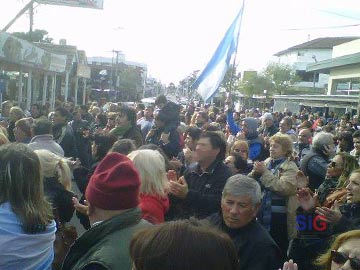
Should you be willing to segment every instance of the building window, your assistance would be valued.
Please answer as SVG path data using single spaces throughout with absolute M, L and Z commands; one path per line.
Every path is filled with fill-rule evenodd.
M 300 51 L 298 51 L 297 55 L 300 56 L 304 56 L 306 54 L 304 52 Z
M 358 95 L 360 91 L 360 79 L 358 78 L 350 78 L 348 79 L 344 79 L 334 80 L 333 85 L 334 83 L 334 94 L 339 95 Z
M 297 76 L 299 76 L 302 82 L 314 82 L 314 73 L 311 72 L 307 72 L 303 70 L 297 70 L 296 73 Z M 315 75 L 315 82 L 319 82 L 319 75 L 317 72 Z

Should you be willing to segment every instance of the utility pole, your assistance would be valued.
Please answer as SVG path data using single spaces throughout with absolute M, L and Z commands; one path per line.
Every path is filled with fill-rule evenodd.
M 36 0 L 32 0 L 27 4 L 26 4 L 12 20 L 1 30 L 4 32 L 6 32 L 16 20 L 30 8 L 30 31 L 32 31 L 32 25 L 33 7 L 33 2 Z
M 33 19 L 34 13 L 33 6 L 33 2 L 31 2 L 29 9 L 29 14 L 30 24 L 29 33 L 30 39 L 33 31 L 33 23 L 34 23 Z
M 115 72 L 116 80 L 115 85 L 118 89 L 119 85 L 119 78 L 118 73 L 119 57 L 119 53 L 123 52 L 122 51 L 114 50 L 112 51 L 116 53 L 115 66 Z

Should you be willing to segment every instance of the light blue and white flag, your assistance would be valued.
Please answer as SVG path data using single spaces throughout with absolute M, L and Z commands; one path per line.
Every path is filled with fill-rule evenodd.
M 230 62 L 232 55 L 236 52 L 244 7 L 244 1 L 240 10 L 235 19 L 230 26 L 211 59 L 192 86 L 192 89 L 196 89 L 196 90 L 203 99 L 205 103 L 212 98 L 216 92 L 224 77 L 229 67 Z

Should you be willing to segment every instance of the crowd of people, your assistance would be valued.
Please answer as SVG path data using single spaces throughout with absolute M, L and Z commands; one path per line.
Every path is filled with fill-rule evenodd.
M 35 103 L 28 112 L 10 101 L 3 102 L 0 123 L 0 269 L 108 270 L 112 269 L 160 270 L 164 269 L 309 270 L 360 269 L 360 124 L 357 116 L 315 113 L 305 109 L 300 112 L 273 112 L 251 108 L 234 111 L 232 99 L 228 98 L 224 107 L 190 103 L 186 106 L 181 106 L 160 95 L 154 105 L 138 104 L 134 107 L 117 103 L 109 103 L 102 107 L 95 101 L 87 105 L 75 106 L 70 102 L 59 104 L 52 112 Z M 73 242 L 63 257 L 58 252 L 55 243 L 63 224 L 69 224 L 72 218 L 78 218 L 86 231 Z M 72 191 L 75 184 L 80 192 L 80 197 Z

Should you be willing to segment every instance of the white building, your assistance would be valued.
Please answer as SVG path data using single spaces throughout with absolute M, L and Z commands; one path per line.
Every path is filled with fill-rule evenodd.
M 285 50 L 279 52 L 274 55 L 278 57 L 278 62 L 282 64 L 287 64 L 293 66 L 296 71 L 296 74 L 302 78 L 302 81 L 295 85 L 301 87 L 312 89 L 324 89 L 324 93 L 328 86 L 329 76 L 328 74 L 319 73 L 313 72 L 306 72 L 306 65 L 326 60 L 332 58 L 333 47 L 360 38 L 358 37 L 326 37 L 312 40 L 289 48 Z

